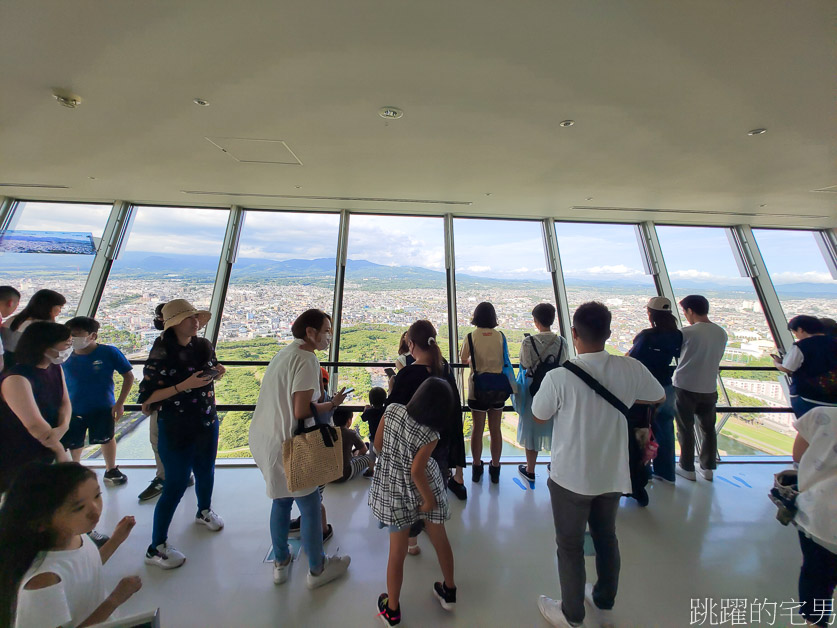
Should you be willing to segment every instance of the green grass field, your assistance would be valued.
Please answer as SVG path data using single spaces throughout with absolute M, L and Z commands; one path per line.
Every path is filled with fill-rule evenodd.
M 773 455 L 790 455 L 792 451 L 793 437 L 762 426 L 749 425 L 736 418 L 730 418 L 724 427 L 721 433 L 729 436 L 740 442 L 766 452 Z

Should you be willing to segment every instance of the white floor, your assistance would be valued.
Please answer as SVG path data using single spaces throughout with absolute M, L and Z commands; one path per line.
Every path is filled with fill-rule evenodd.
M 310 626 L 360 627 L 382 625 L 374 610 L 378 594 L 385 590 L 388 533 L 377 528 L 366 502 L 369 480 L 361 478 L 325 489 L 325 504 L 336 533 L 325 551 L 351 554 L 352 563 L 347 576 L 314 592 L 305 588 L 306 557 L 293 567 L 288 584 L 273 586 L 270 565 L 263 561 L 269 549 L 268 518 L 270 505 L 259 470 L 252 468 L 222 468 L 217 471 L 213 507 L 226 520 L 226 528 L 217 534 L 193 523 L 196 506 L 194 490 L 189 488 L 171 526 L 170 542 L 189 557 L 184 566 L 168 572 L 144 565 L 142 558 L 149 542 L 155 501 L 139 504 L 136 497 L 154 474 L 149 468 L 123 468 L 130 480 L 125 486 L 105 489 L 104 511 L 98 530 L 108 533 L 122 515 L 132 514 L 138 519 L 134 532 L 106 566 L 109 588 L 123 575 L 140 574 L 144 588 L 122 608 L 129 613 L 160 605 L 164 627 Z M 618 626 L 656 626 L 676 628 L 711 624 L 692 622 L 691 599 L 714 600 L 718 613 L 723 599 L 742 598 L 780 603 L 794 599 L 801 557 L 795 530 L 780 525 L 774 518 L 776 510 L 766 495 L 781 465 L 722 465 L 713 483 L 678 481 L 676 486 L 651 484 L 651 505 L 645 510 L 624 499 L 617 523 L 623 567 L 615 612 Z M 539 593 L 560 598 L 545 466 L 539 466 L 536 489 L 523 488 L 514 466 L 505 465 L 499 485 L 491 485 L 486 477 L 476 486 L 468 480 L 469 500 L 461 503 L 450 495 L 453 513 L 448 529 L 455 555 L 458 604 L 453 614 L 442 610 L 431 593 L 432 582 L 440 578 L 434 552 L 426 537 L 421 538 L 422 555 L 407 558 L 402 604 L 403 626 L 547 626 L 535 605 Z M 778 616 L 770 626 L 791 626 L 790 618 Z M 594 581 L 594 558 L 588 558 L 588 581 Z

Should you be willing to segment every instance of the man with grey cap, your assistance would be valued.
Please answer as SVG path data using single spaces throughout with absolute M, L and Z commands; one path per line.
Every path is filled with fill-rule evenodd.
M 728 337 L 724 329 L 708 319 L 709 303 L 703 295 L 688 295 L 679 302 L 690 325 L 683 329 L 683 344 L 681 358 L 673 376 L 678 434 L 681 450 L 679 464 L 674 468 L 677 474 L 691 481 L 696 481 L 694 460 L 695 444 L 695 421 L 697 421 L 703 437 L 700 455 L 699 473 L 708 481 L 712 481 L 717 457 L 717 435 L 715 430 L 718 368 L 723 357 Z
M 675 395 L 672 379 L 676 364 L 676 360 L 680 355 L 684 335 L 678 328 L 677 321 L 672 312 L 671 301 L 664 297 L 652 297 L 647 304 L 648 317 L 651 327 L 640 332 L 634 339 L 632 348 L 628 351 L 627 355 L 636 359 L 644 365 L 664 388 L 666 396 L 665 402 L 657 408 L 652 424 L 652 429 L 658 444 L 657 456 L 652 464 L 652 476 L 672 484 L 675 480 L 674 420 Z

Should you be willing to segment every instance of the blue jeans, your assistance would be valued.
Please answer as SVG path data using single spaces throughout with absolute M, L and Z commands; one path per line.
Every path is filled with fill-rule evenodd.
M 658 445 L 657 455 L 652 464 L 652 469 L 654 474 L 671 481 L 675 481 L 675 439 L 674 430 L 675 394 L 673 385 L 664 386 L 666 400 L 657 410 L 652 423 L 652 429 Z
M 214 472 L 218 441 L 218 420 L 211 429 L 201 433 L 192 443 L 182 448 L 175 448 L 167 437 L 163 419 L 159 418 L 158 452 L 165 470 L 165 478 L 162 494 L 155 508 L 153 522 L 152 543 L 154 547 L 166 542 L 170 524 L 179 503 L 188 485 L 190 474 L 194 471 L 198 512 L 210 508 L 214 482 Z
M 310 571 L 317 574 L 322 570 L 324 560 L 320 492 L 316 489 L 309 494 L 302 497 L 277 498 L 273 500 L 270 519 L 270 532 L 276 561 L 283 564 L 289 556 L 288 536 L 293 502 L 296 501 L 301 514 L 300 527 L 302 545 L 308 558 Z

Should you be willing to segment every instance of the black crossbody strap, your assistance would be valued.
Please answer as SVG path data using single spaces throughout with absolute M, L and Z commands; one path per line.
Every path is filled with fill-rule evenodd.
M 628 419 L 629 408 L 591 375 L 581 368 L 568 360 L 561 366 L 572 372 L 581 379 L 591 388 L 618 410 Z
M 477 375 L 476 361 L 474 347 L 472 339 L 472 335 L 470 332 L 467 336 L 470 352 L 470 364 L 473 372 Z

